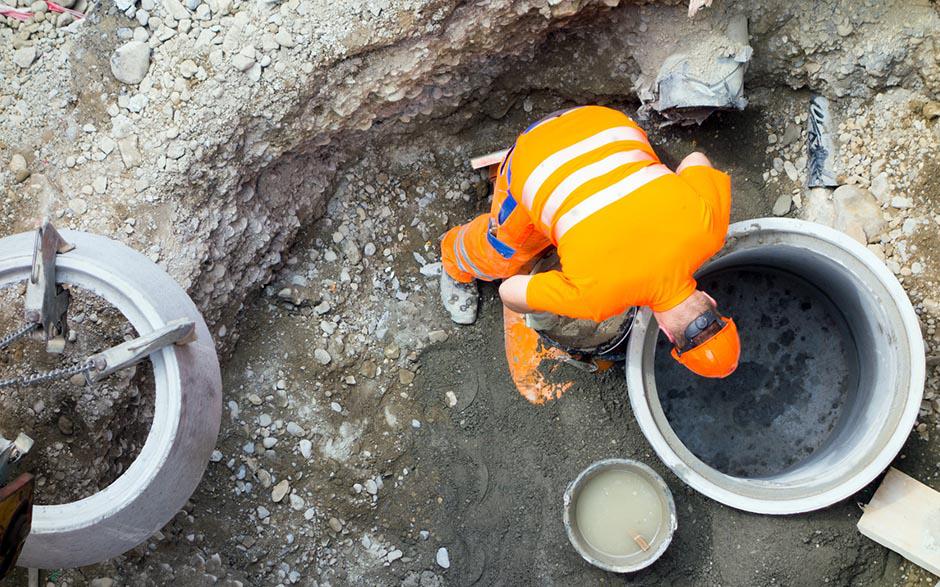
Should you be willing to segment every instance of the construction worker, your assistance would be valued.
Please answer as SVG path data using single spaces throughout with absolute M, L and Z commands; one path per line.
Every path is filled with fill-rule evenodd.
M 718 311 L 715 300 L 697 288 L 693 273 L 723 246 L 730 215 L 730 176 L 714 169 L 703 153 L 688 154 L 674 173 L 660 162 L 642 129 L 628 116 L 607 107 L 585 106 L 556 113 L 536 122 L 520 135 L 498 168 L 491 212 L 450 230 L 442 239 L 442 301 L 456 323 L 466 324 L 475 321 L 478 298 L 475 280 L 504 280 L 498 290 L 504 305 L 515 313 L 548 312 L 572 318 L 587 318 L 599 322 L 635 306 L 650 306 L 658 323 L 673 344 L 672 356 L 690 370 L 704 377 L 726 377 L 736 369 L 741 348 L 735 322 Z M 561 260 L 561 270 L 531 275 L 523 274 L 535 258 L 553 244 Z

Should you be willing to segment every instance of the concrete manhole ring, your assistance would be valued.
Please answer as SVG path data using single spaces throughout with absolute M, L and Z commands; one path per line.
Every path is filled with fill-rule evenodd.
M 756 267 L 787 272 L 817 287 L 846 319 L 857 354 L 857 372 L 850 381 L 835 423 L 819 446 L 807 456 L 794 456 L 793 461 L 774 471 L 751 474 L 726 474 L 693 453 L 671 424 L 661 404 L 654 365 L 659 331 L 648 309 L 638 314 L 627 354 L 626 370 L 630 401 L 640 428 L 661 460 L 683 481 L 706 496 L 737 509 L 766 514 L 790 514 L 820 509 L 847 498 L 875 479 L 893 460 L 906 441 L 917 418 L 925 383 L 924 343 L 915 311 L 898 280 L 872 252 L 841 232 L 816 224 L 792 219 L 766 218 L 736 223 L 729 228 L 726 247 L 697 273 L 700 278 L 741 267 Z M 702 423 L 729 437 L 729 452 L 742 445 L 729 428 L 734 420 L 721 420 L 717 412 L 702 415 Z M 795 419 L 798 425 L 812 426 L 815 414 L 808 413 Z
M 153 422 L 141 452 L 122 475 L 105 489 L 85 499 L 60 505 L 34 507 L 32 529 L 18 563 L 22 567 L 67 568 L 82 566 L 112 558 L 140 544 L 169 521 L 187 501 L 201 479 L 217 439 L 221 416 L 221 374 L 211 335 L 199 311 L 180 286 L 168 274 L 143 255 L 111 239 L 82 232 L 62 230 L 61 235 L 76 248 L 57 257 L 57 281 L 76 285 L 102 297 L 118 309 L 141 335 L 182 317 L 195 320 L 197 340 L 189 345 L 166 347 L 151 356 L 156 388 Z M 31 267 L 34 233 L 28 232 L 0 239 L 0 287 L 27 280 Z

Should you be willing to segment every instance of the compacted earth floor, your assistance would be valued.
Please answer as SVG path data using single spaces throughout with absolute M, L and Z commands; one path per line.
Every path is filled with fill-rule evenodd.
M 325 216 L 305 230 L 278 278 L 246 306 L 234 353 L 226 362 L 222 432 L 204 480 L 182 512 L 145 544 L 105 564 L 42 575 L 56 585 L 422 585 L 933 585 L 933 578 L 859 534 L 854 526 L 875 487 L 819 512 L 787 517 L 758 516 L 727 508 L 690 490 L 658 461 L 641 433 L 631 412 L 621 365 L 595 377 L 561 366 L 554 376 L 569 375 L 576 382 L 563 397 L 536 407 L 516 392 L 505 365 L 501 308 L 493 285 L 484 285 L 480 317 L 474 326 L 455 327 L 440 308 L 437 287 L 439 238 L 449 226 L 487 210 L 487 184 L 468 166 L 469 157 L 506 146 L 529 121 L 569 104 L 552 95 L 533 94 L 516 102 L 502 118 L 452 122 L 364 155 L 342 174 Z M 568 483 L 588 464 L 608 456 L 642 460 L 660 473 L 675 494 L 679 526 L 671 547 L 651 569 L 624 578 L 588 566 L 569 545 L 562 522 L 562 496 Z M 774 164 L 768 152 L 767 127 L 778 124 L 782 112 L 803 111 L 805 95 L 755 95 L 746 113 L 723 113 L 700 127 L 652 131 L 650 137 L 666 164 L 674 165 L 693 148 L 702 150 L 733 177 L 733 220 L 769 215 L 779 193 L 764 175 Z M 937 443 L 913 434 L 895 466 L 936 486 Z M 632 114 L 634 103 L 613 104 Z

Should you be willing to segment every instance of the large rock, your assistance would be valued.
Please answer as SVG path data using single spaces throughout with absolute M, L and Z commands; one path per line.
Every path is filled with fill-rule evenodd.
M 130 41 L 117 49 L 112 55 L 110 61 L 111 71 L 115 78 L 124 83 L 131 85 L 139 84 L 146 76 L 150 67 L 151 49 L 146 43 L 139 41 Z
M 887 224 L 884 219 L 882 210 L 875 197 L 869 190 L 852 185 L 842 185 L 832 193 L 832 200 L 835 214 L 834 227 L 844 232 L 862 244 L 878 241 L 887 228 Z

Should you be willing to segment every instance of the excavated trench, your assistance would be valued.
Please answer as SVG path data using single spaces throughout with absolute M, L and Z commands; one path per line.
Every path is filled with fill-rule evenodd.
M 206 255 L 189 290 L 219 332 L 247 332 L 243 345 L 230 335 L 218 341 L 235 355 L 228 361 L 227 397 L 249 406 L 238 394 L 257 385 L 251 366 L 269 359 L 291 373 L 286 352 L 258 334 L 280 319 L 272 305 L 247 293 L 264 281 L 271 266 L 290 273 L 298 257 L 327 274 L 319 257 L 307 257 L 307 248 L 325 250 L 338 223 L 326 223 L 328 196 L 343 190 L 345 172 L 368 159 L 380 166 L 403 153 L 416 185 L 429 186 L 426 176 L 444 177 L 469 156 L 508 145 L 529 120 L 562 107 L 596 101 L 635 112 L 634 78 L 655 72 L 655 61 L 642 46 L 661 42 L 666 31 L 685 26 L 684 6 L 624 6 L 612 11 L 586 11 L 559 30 L 514 42 L 512 55 L 466 62 L 439 84 L 417 85 L 395 101 L 366 99 L 383 93 L 379 77 L 372 88 L 350 88 L 350 110 L 332 108 L 350 125 L 342 129 L 293 128 L 292 148 L 240 179 L 235 202 L 198 246 L 219 251 Z M 535 536 L 557 552 L 567 549 L 552 507 L 535 512 L 515 528 L 496 520 L 560 491 L 581 467 L 612 452 L 645 459 L 650 453 L 626 406 L 622 380 L 577 378 L 581 392 L 540 413 L 514 398 L 510 382 L 496 373 L 502 360 L 493 292 L 485 290 L 486 304 L 480 325 L 418 355 L 414 416 L 427 418 L 428 442 L 415 443 L 403 456 L 397 447 L 372 450 L 417 468 L 411 494 L 384 497 L 379 510 L 390 532 L 413 533 L 412 511 L 420 511 L 443 539 L 450 538 L 454 557 L 473 565 L 452 572 L 465 585 L 482 576 L 496 579 L 501 566 L 520 581 L 532 569 L 524 543 Z M 679 436 L 699 458 L 721 472 L 758 477 L 779 473 L 823 447 L 839 420 L 855 375 L 858 351 L 840 310 L 817 288 L 792 274 L 742 266 L 703 279 L 716 289 L 762 355 L 744 367 L 734 388 L 695 388 L 682 374 L 659 372 L 661 401 Z M 673 165 L 691 149 L 702 149 L 735 178 L 734 220 L 768 215 L 776 194 L 762 193 L 761 173 L 766 169 L 764 120 L 801 109 L 809 90 L 864 96 L 889 84 L 929 88 L 933 74 L 900 66 L 921 49 L 914 43 L 867 68 L 855 65 L 856 47 L 897 34 L 900 10 L 879 8 L 859 21 L 859 39 L 826 41 L 833 32 L 815 24 L 814 3 L 798 2 L 786 7 L 728 3 L 704 17 L 713 24 L 735 9 L 749 13 L 755 58 L 745 84 L 752 101 L 746 112 L 719 114 L 697 129 L 650 129 L 651 139 L 665 163 Z M 750 521 L 689 493 L 679 492 L 678 505 L 692 526 L 722 526 L 711 539 L 685 534 L 650 579 L 751 580 L 718 550 L 741 548 L 732 526 Z M 423 233 L 414 225 L 421 213 L 402 205 L 390 219 L 377 218 L 377 235 L 391 225 L 411 226 L 400 233 L 388 228 L 387 244 L 412 242 L 428 255 L 442 229 L 486 208 L 485 187 L 462 188 L 462 201 L 437 201 L 445 209 Z M 833 577 L 861 565 L 865 576 L 874 580 L 883 572 L 884 555 L 857 541 L 848 525 L 833 558 Z M 376 339 L 345 346 L 358 352 L 426 334 L 428 327 L 415 318 L 369 334 Z M 227 456 L 240 453 L 249 424 L 238 422 L 237 412 L 224 418 L 220 447 Z M 541 578 L 598 580 L 574 558 L 545 563 Z M 227 486 L 237 473 L 211 471 L 194 498 L 197 509 L 219 500 L 218 490 L 205 485 Z M 383 393 L 363 422 L 368 435 L 385 436 L 389 403 Z M 461 416 L 441 416 L 438 396 L 457 389 Z M 694 426 L 709 415 L 734 424 L 738 437 Z M 766 577 L 810 578 L 776 557 Z M 238 496 L 221 508 L 234 519 L 256 505 Z M 787 417 L 809 410 L 817 416 L 812 430 L 788 425 Z M 484 479 L 481 490 L 460 488 L 456 480 L 477 482 L 479 460 L 501 495 Z M 322 504 L 339 517 L 371 523 L 352 507 Z M 445 505 L 428 513 L 424 495 L 447 494 Z M 752 531 L 771 538 L 777 529 L 769 521 L 754 521 Z M 797 332 L 809 323 L 829 329 L 802 341 Z M 338 457 L 321 464 L 331 477 L 348 466 Z M 789 526 L 795 536 L 813 532 L 814 522 L 803 520 Z M 270 457 L 267 468 L 286 478 L 291 467 Z M 782 29 L 794 36 L 805 29 L 796 49 L 779 40 Z M 342 389 L 320 398 L 303 398 L 306 406 L 342 398 Z M 375 212 L 366 191 L 356 198 L 366 215 Z M 334 305 L 352 314 L 357 311 L 354 297 Z M 806 349 L 824 343 L 826 356 L 807 357 Z M 423 200 L 423 194 L 396 194 L 399 201 Z M 298 304 L 303 320 L 322 320 Z M 349 491 L 323 480 L 331 495 Z M 415 146 L 441 140 L 416 157 Z M 409 262 L 410 253 L 394 260 L 396 270 Z M 759 296 L 773 301 L 761 307 L 748 303 Z M 352 411 L 372 400 L 349 399 Z M 347 471 L 339 476 L 351 484 L 359 473 Z M 725 573 L 711 574 L 712 555 Z M 606 431 L 589 414 L 604 414 Z M 811 381 L 813 390 L 798 389 L 797 381 Z M 559 422 L 560 430 L 545 430 L 547 420 Z M 313 344 L 299 336 L 292 348 Z M 848 520 L 848 506 L 832 513 Z M 217 551 L 231 545 L 225 532 Z M 343 354 L 343 346 L 328 348 L 335 357 Z M 740 451 L 721 450 L 733 442 Z M 309 112 L 298 104 L 297 118 Z

